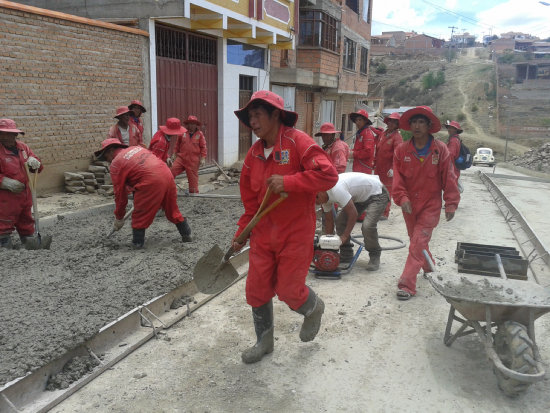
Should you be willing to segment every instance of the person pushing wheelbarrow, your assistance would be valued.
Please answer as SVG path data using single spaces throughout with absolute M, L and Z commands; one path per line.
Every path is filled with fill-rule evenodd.
M 236 252 L 246 244 L 235 241 L 261 206 L 264 196 L 269 189 L 273 193 L 266 202 L 270 204 L 276 201 L 283 192 L 288 194 L 287 198 L 259 221 L 250 234 L 249 269 L 246 284 L 246 299 L 252 310 L 257 342 L 241 354 L 244 363 L 254 363 L 260 361 L 264 355 L 272 352 L 274 345 L 273 307 L 272 298 L 276 295 L 293 310 L 305 317 L 300 333 L 300 339 L 305 342 L 313 340 L 320 329 L 321 320 L 325 304 L 305 282 L 313 254 L 313 241 L 316 221 L 315 210 L 315 196 L 317 192 L 329 190 L 338 180 L 337 172 L 324 151 L 305 133 L 294 128 L 299 114 L 284 109 L 284 100 L 273 92 L 262 90 L 254 93 L 246 106 L 235 112 L 236 116 L 260 138 L 248 151 L 242 169 L 240 181 L 240 192 L 245 211 L 239 220 L 232 246 Z

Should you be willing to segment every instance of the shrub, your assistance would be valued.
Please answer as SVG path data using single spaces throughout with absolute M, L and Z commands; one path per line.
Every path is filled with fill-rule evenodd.
M 377 66 L 376 71 L 376 73 L 379 74 L 383 74 L 387 72 L 387 66 L 382 62 Z
M 457 118 L 456 118 L 458 122 L 461 122 L 465 120 L 465 114 L 463 112 L 459 112 L 461 113 L 458 113 Z
M 471 112 L 477 112 L 479 108 L 478 108 L 477 104 L 473 104 L 471 108 Z
M 410 131 L 406 131 L 401 129 L 400 131 L 403 138 L 403 141 L 407 141 L 411 139 L 412 137 L 412 132 Z

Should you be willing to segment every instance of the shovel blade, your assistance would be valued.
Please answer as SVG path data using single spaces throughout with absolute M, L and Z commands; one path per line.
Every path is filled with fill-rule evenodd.
M 236 280 L 240 276 L 232 264 L 228 262 L 222 265 L 224 256 L 224 253 L 216 243 L 203 257 L 201 257 L 194 268 L 193 277 L 194 281 L 199 291 L 206 294 L 214 294 L 224 289 Z
M 50 249 L 50 247 L 52 240 L 52 236 L 48 235 L 41 236 L 36 234 L 34 237 L 28 237 L 25 241 L 25 249 L 30 250 L 46 249 Z

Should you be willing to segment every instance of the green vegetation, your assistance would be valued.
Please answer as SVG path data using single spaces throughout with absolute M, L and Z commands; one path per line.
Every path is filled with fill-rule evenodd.
M 433 89 L 444 83 L 445 83 L 445 76 L 444 72 L 441 70 L 434 75 L 434 73 L 430 72 L 422 78 L 422 83 L 424 90 Z
M 407 141 L 411 139 L 412 137 L 412 132 L 410 131 L 406 131 L 402 129 L 400 131 L 403 138 L 403 141 Z
M 456 118 L 458 122 L 461 122 L 465 120 L 465 118 L 466 118 L 464 113 L 462 112 L 458 113 L 458 114 Z
M 382 62 L 378 64 L 375 71 L 376 71 L 377 74 L 383 74 L 387 72 L 387 66 Z
M 478 111 L 479 109 L 477 105 L 477 104 L 474 103 L 471 107 L 471 112 L 475 112 L 474 113 Z
M 453 49 L 450 48 L 446 50 L 444 54 L 445 59 L 449 62 L 453 61 L 456 57 L 456 51 Z
M 550 118 L 545 118 L 541 119 L 540 124 L 541 122 L 541 126 L 548 127 L 550 127 Z

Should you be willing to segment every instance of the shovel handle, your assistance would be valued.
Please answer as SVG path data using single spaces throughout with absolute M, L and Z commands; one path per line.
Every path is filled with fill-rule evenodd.
M 260 206 L 258 210 L 252 219 L 244 229 L 234 241 L 240 244 L 243 243 L 248 237 L 250 233 L 255 226 L 260 220 L 264 216 L 276 207 L 288 197 L 288 195 L 285 191 L 280 193 L 280 197 L 271 204 L 266 208 L 265 206 L 272 192 L 269 187 Z

